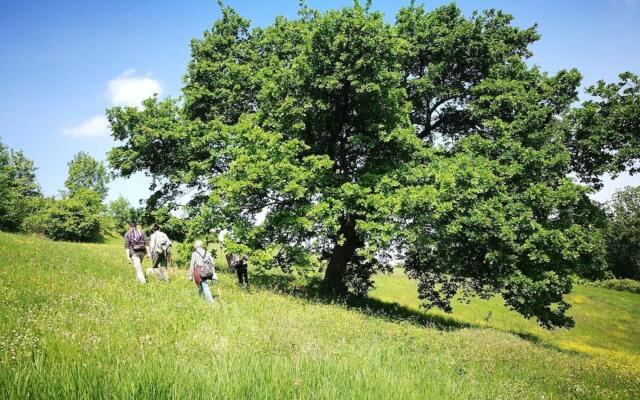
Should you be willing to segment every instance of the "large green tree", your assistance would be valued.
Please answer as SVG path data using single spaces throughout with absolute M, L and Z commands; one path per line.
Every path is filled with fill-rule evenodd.
M 0 230 L 16 231 L 20 229 L 23 221 L 28 214 L 32 212 L 38 198 L 41 197 L 39 185 L 37 184 L 35 173 L 36 169 L 33 162 L 25 157 L 21 151 L 15 151 L 6 147 L 0 142 Z
M 254 265 L 308 268 L 319 264 L 325 266 L 325 286 L 337 293 L 366 293 L 373 272 L 388 269 L 396 258 L 404 258 L 407 272 L 420 281 L 419 294 L 427 306 L 448 310 L 454 294 L 489 296 L 500 292 L 508 306 L 548 327 L 572 325 L 563 297 L 571 288 L 570 274 L 599 277 L 605 266 L 598 211 L 587 196 L 591 189 L 570 179 L 572 173 L 595 187 L 601 172 L 621 170 L 639 157 L 633 129 L 622 120 L 612 122 L 606 109 L 627 110 L 632 120 L 638 94 L 626 86 L 638 87 L 633 75 L 623 75 L 627 82 L 595 93 L 603 98 L 575 109 L 581 77 L 574 69 L 550 75 L 526 64 L 530 45 L 539 38 L 535 28 L 520 29 L 511 24 L 512 16 L 491 9 L 465 18 L 454 4 L 428 11 L 413 3 L 401 9 L 394 24 L 386 23 L 381 14 L 356 4 L 352 7 L 321 13 L 302 7 L 297 19 L 278 18 L 272 25 L 255 29 L 230 8 L 222 8 L 223 15 L 202 38 L 191 41 L 192 54 L 181 99 L 148 99 L 143 108 L 117 107 L 107 110 L 114 138 L 123 142 L 108 155 L 112 166 L 126 177 L 140 170 L 154 175 L 154 204 L 170 203 L 188 194 L 191 234 L 208 235 L 212 227 L 225 227 L 250 253 Z M 598 158 L 597 142 L 607 141 L 625 156 Z M 598 122 L 603 128 L 594 128 L 595 138 L 586 133 Z
M 65 186 L 68 190 L 69 196 L 73 196 L 76 192 L 82 189 L 92 190 L 98 194 L 103 201 L 108 193 L 108 187 L 109 177 L 106 169 L 104 165 L 85 152 L 78 152 L 68 164 L 68 177 L 65 182 Z

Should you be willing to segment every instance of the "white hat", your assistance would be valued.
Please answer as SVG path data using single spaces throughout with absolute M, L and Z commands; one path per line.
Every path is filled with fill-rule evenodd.
M 194 243 L 194 248 L 198 249 L 199 248 L 203 248 L 204 243 L 202 242 L 204 241 L 197 239 Z

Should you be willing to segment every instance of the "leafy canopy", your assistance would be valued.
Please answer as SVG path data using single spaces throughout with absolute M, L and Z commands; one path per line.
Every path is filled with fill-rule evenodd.
M 228 228 L 239 249 L 251 253 L 250 263 L 264 268 L 324 268 L 326 286 L 336 293 L 367 293 L 373 272 L 389 269 L 395 260 L 403 257 L 407 273 L 420 281 L 419 294 L 426 306 L 450 310 L 453 294 L 489 296 L 500 292 L 508 306 L 548 327 L 572 326 L 563 297 L 571 288 L 570 274 L 599 277 L 605 268 L 599 213 L 587 196 L 591 189 L 570 179 L 572 174 L 597 187 L 601 172 L 621 170 L 637 161 L 637 77 L 622 74 L 623 83 L 591 90 L 602 98 L 574 109 L 581 77 L 577 70 L 563 70 L 552 76 L 526 64 L 531 44 L 539 38 L 535 26 L 523 30 L 511 24 L 512 16 L 492 9 L 466 18 L 454 4 L 428 11 L 412 3 L 399 11 L 394 24 L 386 23 L 382 15 L 356 3 L 353 7 L 321 13 L 302 6 L 297 19 L 278 18 L 267 27 L 250 29 L 250 23 L 230 8 L 222 8 L 222 16 L 202 38 L 191 41 L 191 55 L 181 99 L 147 99 L 143 108 L 115 107 L 107 111 L 114 138 L 124 143 L 110 151 L 109 163 L 125 177 L 141 170 L 154 175 L 152 205 L 160 207 L 187 197 L 191 235 L 211 235 L 212 228 Z M 607 157 L 597 153 L 600 143 L 609 143 Z
M 21 151 L 15 151 L 6 147 L 0 142 L 0 230 L 17 231 L 21 229 L 22 222 L 32 210 L 37 200 L 41 196 L 39 186 L 36 180 L 35 173 L 36 169 L 32 160 L 27 159 Z
M 69 196 L 73 196 L 78 190 L 85 189 L 93 191 L 99 195 L 101 200 L 104 200 L 108 192 L 108 186 L 109 178 L 105 166 L 85 152 L 78 152 L 68 164 L 68 177 L 64 184 L 69 192 Z
M 113 219 L 116 231 L 123 234 L 129 229 L 128 223 L 134 220 L 135 211 L 127 199 L 120 195 L 118 198 L 112 201 L 107 204 L 107 214 Z

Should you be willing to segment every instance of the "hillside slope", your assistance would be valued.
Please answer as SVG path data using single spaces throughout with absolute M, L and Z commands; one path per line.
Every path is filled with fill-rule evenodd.
M 126 265 L 120 246 L 59 243 L 29 237 L 0 233 L 0 398 L 227 398 L 278 399 L 286 398 L 363 399 L 575 398 L 640 399 L 640 372 L 618 359 L 563 350 L 524 339 L 511 333 L 481 328 L 428 328 L 406 321 L 395 321 L 335 305 L 315 303 L 263 290 L 242 291 L 236 288 L 231 276 L 222 275 L 221 289 L 225 301 L 210 306 L 195 295 L 195 287 L 180 275 L 167 285 L 154 280 L 144 287 L 136 284 L 131 266 Z
M 372 298 L 389 303 L 395 303 L 419 315 L 433 316 L 479 327 L 488 327 L 514 333 L 526 337 L 532 337 L 563 349 L 572 350 L 616 358 L 633 368 L 640 369 L 640 295 L 597 287 L 583 286 L 576 286 L 567 299 L 572 306 L 568 313 L 576 320 L 576 326 L 571 329 L 544 330 L 533 320 L 527 320 L 517 313 L 506 308 L 501 298 L 497 296 L 489 300 L 473 299 L 467 304 L 458 302 L 453 302 L 454 312 L 450 316 L 436 309 L 425 313 L 420 307 L 420 302 L 416 295 L 417 291 L 417 283 L 409 280 L 399 269 L 390 275 L 380 275 L 376 277 L 375 287 L 370 294 Z

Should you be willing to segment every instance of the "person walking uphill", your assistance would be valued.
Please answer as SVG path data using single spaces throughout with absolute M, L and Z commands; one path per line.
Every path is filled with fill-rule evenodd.
M 247 289 L 249 285 L 248 276 L 248 255 L 239 256 L 235 254 L 227 255 L 227 261 L 230 267 L 235 270 L 238 278 L 239 285 Z
M 142 270 L 142 264 L 145 254 L 150 255 L 148 239 L 145 233 L 138 229 L 137 224 L 133 222 L 129 223 L 130 230 L 125 233 L 124 238 L 125 253 L 127 258 L 127 261 L 134 266 L 137 279 L 141 284 L 145 284 L 146 280 Z
M 171 250 L 171 241 L 165 233 L 161 231 L 158 224 L 154 224 L 152 228 L 152 233 L 150 237 L 150 243 L 152 264 L 152 268 L 147 270 L 147 275 L 152 273 L 158 275 L 162 281 L 167 282 L 169 281 L 168 271 L 167 273 L 168 261 Z
M 192 254 L 188 274 L 188 278 L 193 280 L 196 285 L 198 286 L 199 294 L 204 296 L 209 303 L 213 303 L 214 300 L 209 287 L 209 282 L 218 280 L 215 271 L 214 262 L 211 254 L 204 249 L 204 244 L 202 240 L 196 240 L 194 244 L 194 250 Z

